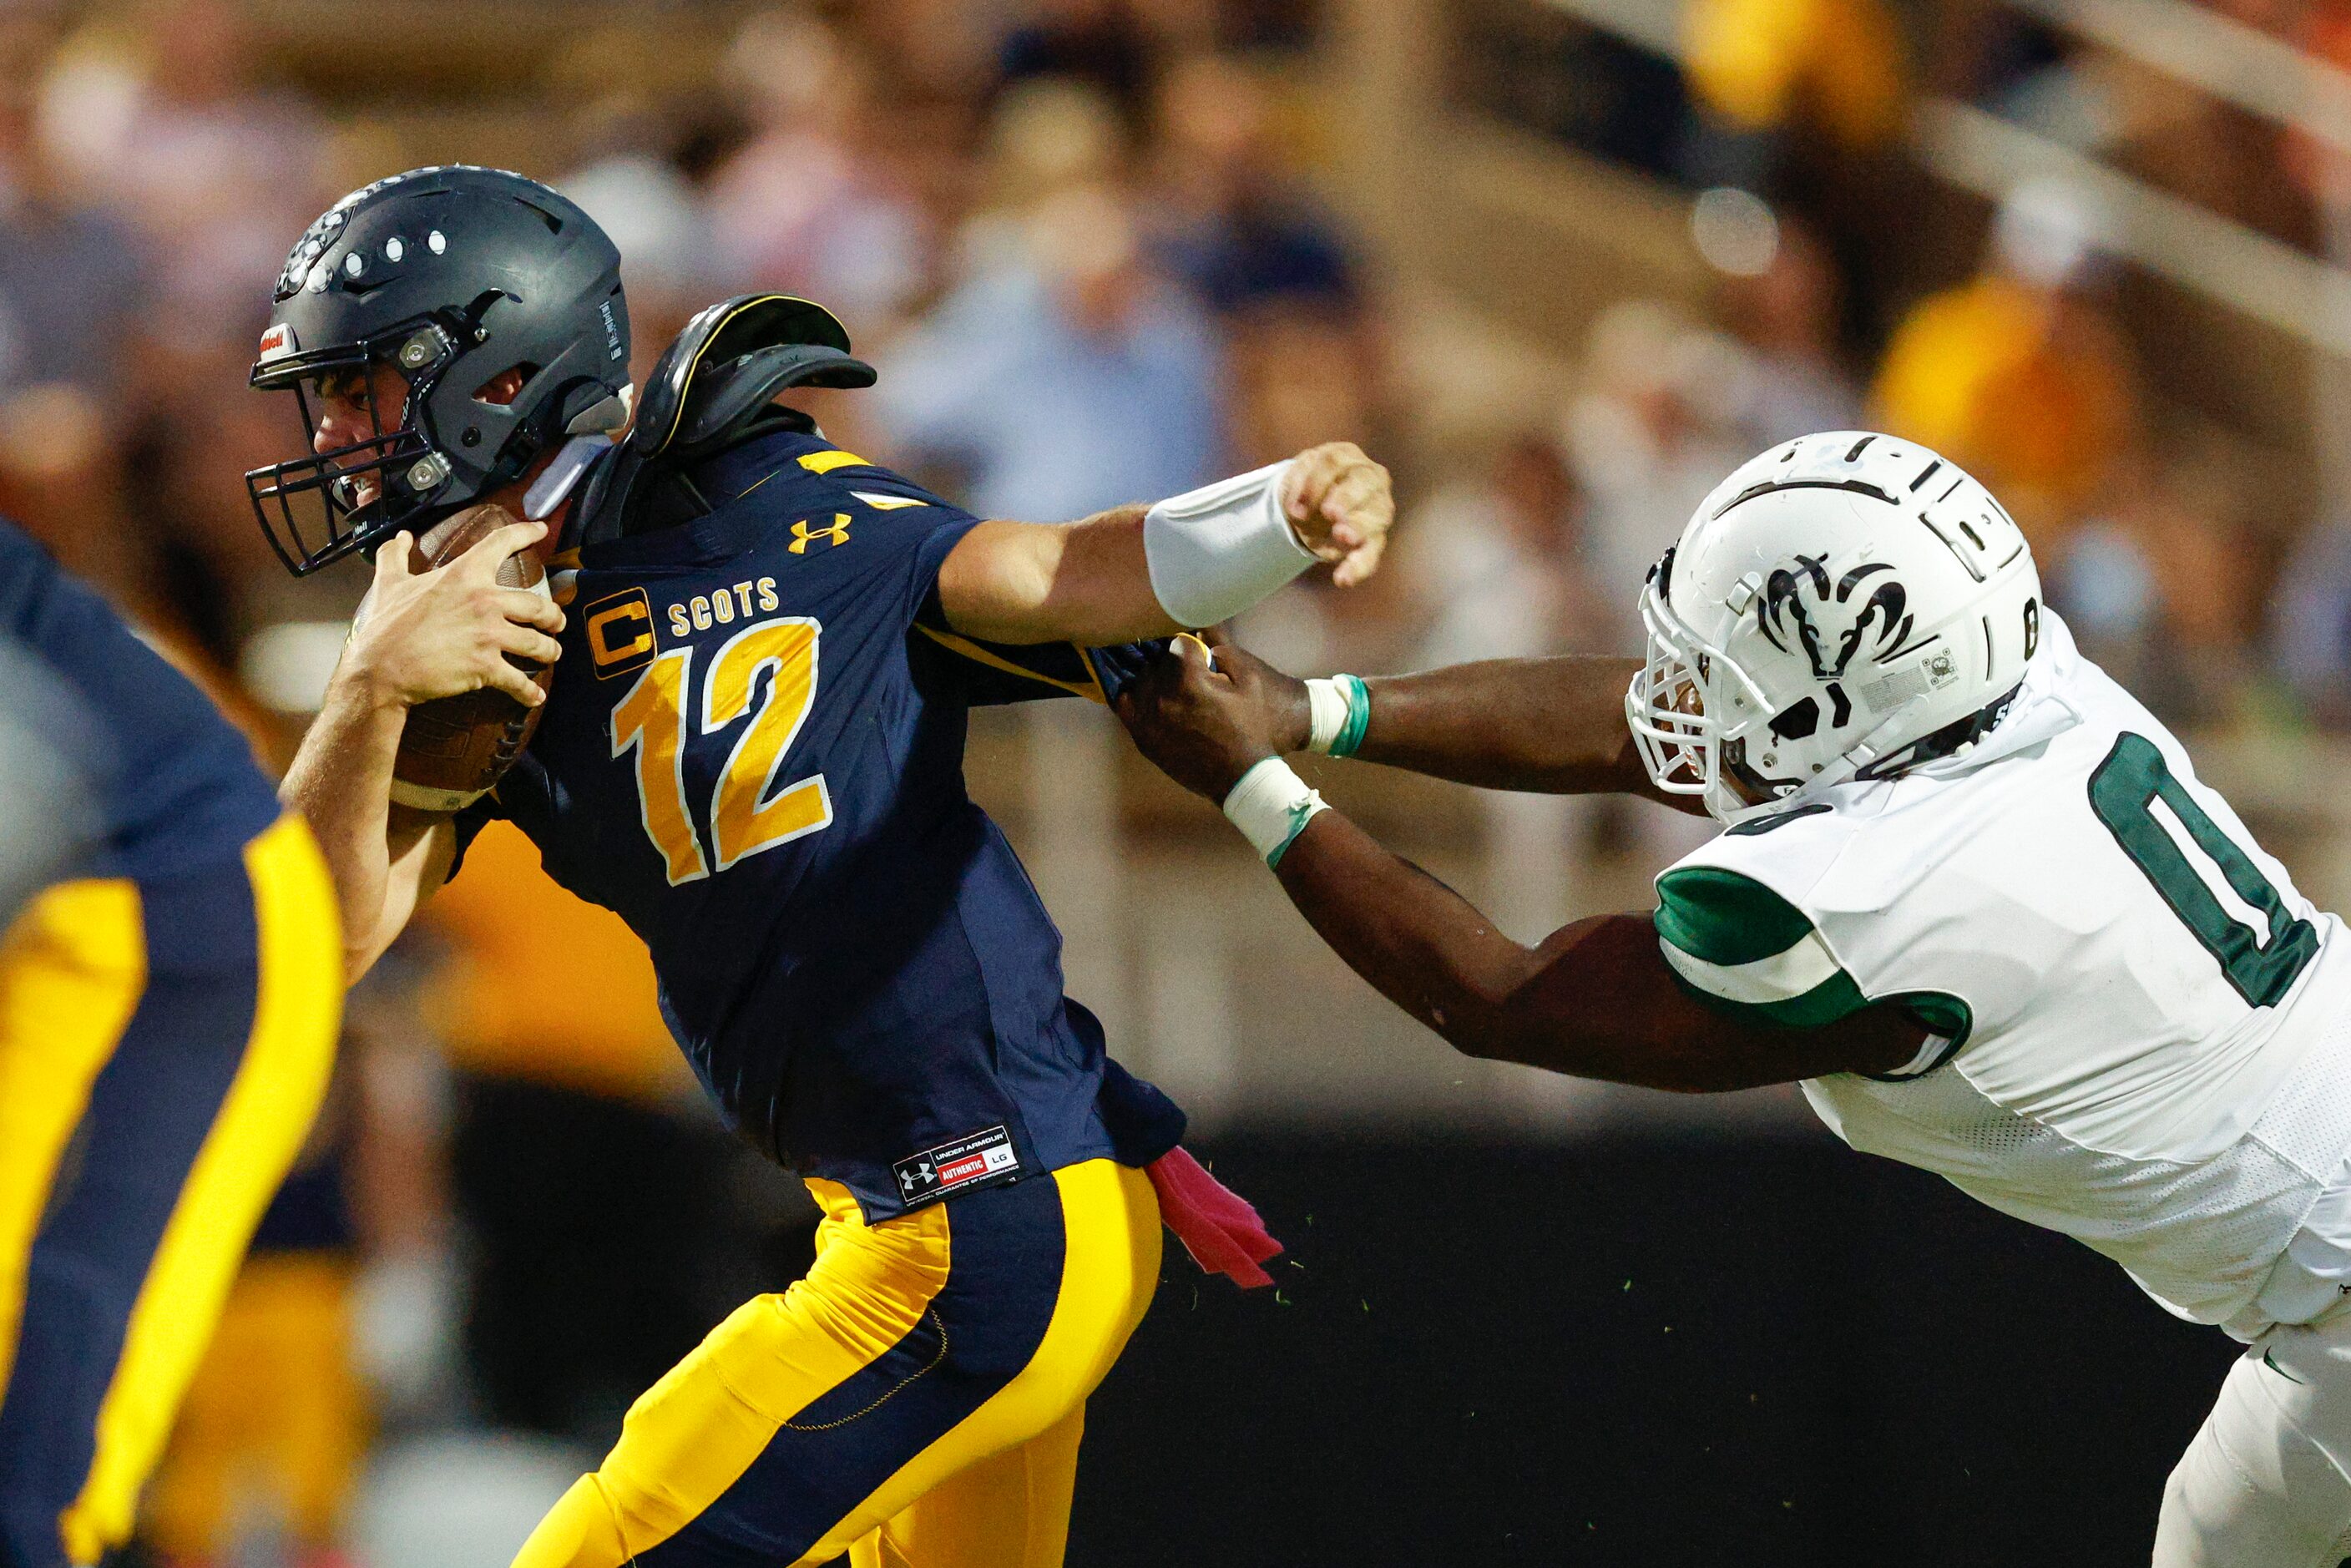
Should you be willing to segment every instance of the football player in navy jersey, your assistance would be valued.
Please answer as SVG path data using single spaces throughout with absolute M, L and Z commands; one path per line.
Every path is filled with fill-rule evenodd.
M 580 211 L 544 186 L 486 170 L 419 170 L 356 193 L 310 228 L 287 263 L 254 382 L 299 394 L 313 454 L 248 476 L 264 524 L 298 572 L 356 549 L 376 551 L 371 598 L 286 787 L 319 825 L 341 892 L 350 968 L 363 971 L 452 870 L 481 821 L 504 816 L 533 839 L 559 883 L 620 913 L 650 946 L 672 1029 L 726 1117 L 764 1153 L 806 1177 L 824 1212 L 814 1269 L 788 1291 L 749 1301 L 635 1405 L 616 1448 L 553 1510 L 517 1560 L 531 1568 L 823 1563 L 845 1552 L 862 1568 L 1048 1568 L 1061 1562 L 1084 1404 L 1150 1301 L 1163 1213 L 1203 1260 L 1258 1281 L 1274 1244 L 1176 1148 L 1182 1113 L 1105 1058 L 1101 1027 L 1062 991 L 1058 933 L 1000 831 L 967 796 L 960 766 L 971 705 L 1072 692 L 1103 700 L 1140 664 L 1136 642 L 1226 620 L 1323 559 L 1349 583 L 1375 567 L 1393 512 L 1385 471 L 1342 444 L 1185 496 L 1058 526 L 980 520 L 832 443 L 773 397 L 791 386 L 871 384 L 829 312 L 783 296 L 745 296 L 703 311 L 656 364 L 631 419 L 626 318 L 611 245 Z M 538 700 L 508 655 L 555 664 L 541 725 L 493 793 L 470 800 L 396 782 L 395 754 L 411 705 L 488 685 Z M 445 568 L 418 572 L 413 536 L 482 503 L 521 516 Z M 561 607 L 495 581 L 496 565 L 522 549 L 548 560 Z
M 0 1565 L 33 1568 L 93 1563 L 129 1538 L 140 1490 L 155 1463 L 260 1217 L 303 1144 L 328 1083 L 342 1003 L 332 885 L 311 834 L 278 801 L 246 740 L 203 694 L 15 525 L 0 518 L 0 769 L 9 794 L 0 821 L 16 882 L 0 939 Z M 26 812 L 37 787 L 49 798 L 37 817 Z M 27 850 L 57 851 L 31 866 Z

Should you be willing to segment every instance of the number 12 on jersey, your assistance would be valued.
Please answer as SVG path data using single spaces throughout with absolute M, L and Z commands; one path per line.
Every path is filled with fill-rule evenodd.
M 768 792 L 812 706 L 817 685 L 820 625 L 814 620 L 794 617 L 760 622 L 734 635 L 711 656 L 702 685 L 699 734 L 712 736 L 740 721 L 750 708 L 761 671 L 774 671 L 767 695 L 733 746 L 708 807 L 711 856 L 706 854 L 686 792 L 684 765 L 694 647 L 662 653 L 611 712 L 611 757 L 633 750 L 643 826 L 664 859 L 669 884 L 675 886 L 728 868 L 753 854 L 822 829 L 833 821 L 829 793 L 821 773 L 796 782 L 768 799 Z

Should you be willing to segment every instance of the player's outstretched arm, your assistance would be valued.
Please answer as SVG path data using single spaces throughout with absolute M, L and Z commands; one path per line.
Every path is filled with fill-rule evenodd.
M 456 849 L 453 818 L 396 806 L 390 798 L 395 756 L 410 706 L 493 685 L 534 706 L 545 698 L 538 685 L 506 659 L 508 652 L 546 663 L 559 656 L 562 612 L 538 594 L 497 586 L 495 572 L 507 558 L 545 536 L 543 523 L 500 527 L 440 571 L 418 571 L 411 537 L 402 532 L 381 549 L 366 608 L 281 787 L 282 800 L 306 816 L 334 874 L 344 935 L 347 979 L 361 977 L 397 936 L 422 901 L 445 880 Z
M 1726 1091 L 1845 1071 L 1890 1071 L 1917 1057 L 1928 1031 L 1895 1010 L 1871 1007 L 1823 1029 L 1771 1029 L 1725 1016 L 1683 991 L 1661 954 L 1650 918 L 1634 914 L 1580 920 L 1529 949 L 1500 934 L 1480 912 L 1426 872 L 1385 850 L 1337 811 L 1313 809 L 1290 774 L 1286 790 L 1274 772 L 1284 735 L 1267 722 L 1265 706 L 1235 696 L 1230 677 L 1209 669 L 1204 647 L 1185 639 L 1121 699 L 1118 710 L 1145 754 L 1184 785 L 1218 802 L 1270 860 L 1290 898 L 1329 945 L 1373 986 L 1467 1054 L 1593 1078 L 1684 1092 Z
M 1262 708 L 1282 751 L 1314 750 L 1367 760 L 1479 787 L 1539 793 L 1638 793 L 1684 810 L 1703 811 L 1702 801 L 1656 790 L 1638 757 L 1625 718 L 1625 692 L 1640 667 L 1639 660 L 1578 656 L 1486 661 L 1368 680 L 1300 681 L 1211 632 L 1208 639 L 1237 697 Z
M 1419 868 L 1385 850 L 1344 816 L 1322 811 L 1281 859 L 1276 874 L 1295 904 L 1335 952 L 1376 988 L 1468 1055 L 1517 1062 L 1582 1077 L 1691 1092 L 1728 1091 L 1843 1071 L 1892 1071 L 1917 1058 L 1928 1031 L 1893 1009 L 1875 1007 L 1819 1029 L 1772 1029 L 1726 1017 L 1681 988 L 1660 952 L 1657 931 L 1646 914 L 1608 915 L 1577 921 L 1529 949 L 1499 934 L 1479 910 Z
M 1060 642 L 1110 645 L 1216 624 L 1250 607 L 1318 560 L 1334 564 L 1334 582 L 1352 587 L 1376 570 L 1395 514 L 1389 475 L 1351 443 L 1315 447 L 1289 461 L 1158 503 L 1119 507 L 1067 526 L 988 520 L 969 531 L 948 556 L 937 580 L 942 607 L 953 631 L 986 641 L 1008 643 Z

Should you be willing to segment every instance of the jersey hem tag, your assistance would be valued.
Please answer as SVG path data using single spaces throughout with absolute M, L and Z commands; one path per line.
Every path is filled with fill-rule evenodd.
M 953 1140 L 893 1163 L 903 1206 L 910 1209 L 953 1194 L 1012 1179 L 1020 1173 L 1020 1162 L 1006 1127 L 1000 1124 Z

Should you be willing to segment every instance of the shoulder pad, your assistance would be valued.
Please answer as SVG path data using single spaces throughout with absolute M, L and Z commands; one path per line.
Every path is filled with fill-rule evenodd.
M 752 294 L 725 299 L 698 312 L 661 355 L 648 376 L 630 434 L 591 478 L 576 512 L 571 542 L 580 546 L 643 530 L 657 513 L 675 521 L 678 507 L 651 505 L 667 472 L 723 449 L 746 434 L 777 394 L 799 385 L 862 389 L 874 383 L 877 372 L 850 353 L 850 337 L 832 313 L 814 302 L 778 294 Z
M 870 365 L 851 356 L 848 333 L 829 310 L 810 301 L 776 294 L 738 296 L 706 308 L 694 317 L 658 360 L 648 379 L 630 444 L 641 446 L 646 457 L 684 456 L 719 442 L 780 392 L 798 385 L 862 388 L 872 385 L 877 376 Z

